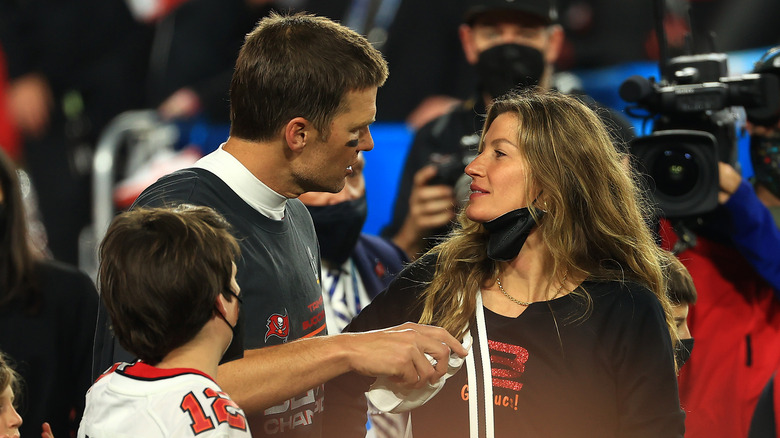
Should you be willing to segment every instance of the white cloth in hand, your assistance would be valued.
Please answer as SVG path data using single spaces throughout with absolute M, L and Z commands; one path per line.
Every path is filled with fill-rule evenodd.
M 367 397 L 376 408 L 384 412 L 397 413 L 406 412 L 424 404 L 436 395 L 444 385 L 445 381 L 460 369 L 465 359 L 452 352 L 449 358 L 447 372 L 434 384 L 429 383 L 424 387 L 416 389 L 402 387 L 388 377 L 378 377 L 367 393 Z M 466 350 L 470 350 L 473 341 L 469 331 L 464 336 L 462 344 Z M 431 363 L 435 363 L 432 357 L 426 353 L 425 355 Z

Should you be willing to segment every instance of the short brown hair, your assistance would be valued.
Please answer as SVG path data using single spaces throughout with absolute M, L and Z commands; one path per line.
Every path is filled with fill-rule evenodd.
M 271 140 L 287 122 L 296 117 L 302 117 L 312 122 L 315 128 L 327 138 L 329 123 L 341 110 L 346 92 L 382 86 L 388 75 L 387 65 L 381 54 L 362 36 L 348 28 L 323 17 L 304 14 L 285 16 L 273 13 L 260 21 L 256 28 L 248 34 L 238 56 L 230 90 L 231 112 L 231 136 L 253 141 Z
M 99 284 L 101 296 L 111 318 L 113 330 L 121 345 L 142 360 L 153 365 L 161 361 L 168 353 L 193 339 L 212 316 L 218 293 L 231 300 L 230 287 L 232 276 L 232 263 L 239 253 L 238 244 L 229 231 L 229 226 L 223 217 L 209 207 L 185 205 L 174 208 L 141 208 L 118 215 L 111 224 L 100 246 Z
M 694 304 L 697 299 L 697 292 L 691 275 L 687 269 L 679 259 L 675 256 L 670 254 L 669 258 L 668 273 L 669 278 L 668 283 L 668 295 L 673 305 L 688 304 Z

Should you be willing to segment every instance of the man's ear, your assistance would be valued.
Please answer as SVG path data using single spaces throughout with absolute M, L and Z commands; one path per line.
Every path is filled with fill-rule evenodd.
M 472 65 L 476 65 L 478 59 L 478 55 L 477 50 L 474 43 L 473 34 L 473 30 L 470 25 L 465 24 L 461 24 L 458 31 L 465 57 L 468 63 Z
M 292 119 L 285 125 L 284 132 L 284 137 L 289 148 L 294 152 L 301 152 L 308 142 L 315 138 L 316 132 L 311 122 L 302 117 L 297 117 Z
M 558 59 L 562 51 L 565 39 L 565 35 L 562 26 L 556 24 L 551 26 L 549 41 L 545 53 L 545 58 L 548 64 L 554 64 Z

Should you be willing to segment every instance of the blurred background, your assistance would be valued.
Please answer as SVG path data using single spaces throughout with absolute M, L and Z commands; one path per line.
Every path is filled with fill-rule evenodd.
M 378 94 L 378 121 L 371 129 L 377 147 L 366 156 L 367 197 L 370 208 L 364 231 L 375 235 L 389 220 L 403 163 L 415 130 L 441 112 L 430 111 L 430 102 L 456 102 L 472 95 L 476 78 L 464 58 L 457 32 L 466 7 L 474 2 L 459 0 L 0 0 L 0 82 L 0 101 L 0 144 L 29 175 L 40 205 L 38 215 L 48 233 L 48 245 L 56 258 L 78 264 L 77 240 L 88 247 L 100 230 L 83 230 L 129 204 L 140 190 L 160 175 L 188 164 L 217 147 L 227 136 L 229 123 L 227 89 L 234 60 L 244 36 L 259 18 L 272 11 L 308 11 L 338 20 L 364 34 L 381 50 L 390 64 L 390 78 Z M 654 26 L 654 3 L 649 0 L 559 0 L 558 18 L 567 38 L 556 67 L 561 83 L 584 92 L 604 105 L 622 111 L 626 104 L 617 93 L 622 82 L 631 75 L 658 78 L 659 49 Z M 661 0 L 669 57 L 688 53 L 691 25 L 707 36 L 710 51 L 727 52 L 730 76 L 748 72 L 766 49 L 780 43 L 780 29 L 773 20 L 780 15 L 780 2 L 773 0 Z M 640 135 L 651 131 L 637 119 L 631 119 Z M 744 175 L 750 176 L 749 160 L 740 159 Z M 102 143 L 105 154 L 96 153 Z

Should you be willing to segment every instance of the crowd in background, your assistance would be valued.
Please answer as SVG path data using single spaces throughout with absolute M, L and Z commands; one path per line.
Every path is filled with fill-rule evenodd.
M 0 0 L 0 145 L 7 156 L 0 177 L 0 222 L 3 228 L 0 267 L 0 350 L 12 358 L 28 390 L 19 410 L 25 420 L 20 429 L 26 437 L 38 433 L 44 420 L 51 423 L 54 436 L 66 436 L 75 429 L 94 370 L 89 368 L 98 297 L 93 282 L 78 268 L 80 257 L 79 237 L 91 222 L 93 154 L 98 139 L 113 118 L 127 110 L 156 108 L 161 120 L 195 120 L 214 127 L 230 124 L 229 88 L 238 50 L 259 19 L 274 11 L 305 11 L 335 19 L 367 37 L 389 62 L 390 75 L 377 94 L 377 121 L 403 121 L 419 135 L 430 135 L 440 117 L 460 110 L 469 115 L 467 134 L 478 133 L 482 121 L 469 116 L 483 113 L 490 100 L 474 105 L 474 93 L 480 83 L 476 54 L 469 60 L 460 37 L 470 0 L 318 1 L 296 0 L 188 0 L 151 2 L 156 8 L 144 9 L 145 2 L 130 0 Z M 703 226 L 681 233 L 678 223 L 662 220 L 658 227 L 662 247 L 672 251 L 679 240 L 693 235 L 696 242 L 675 251 L 692 274 L 699 298 L 691 307 L 691 334 L 698 340 L 688 363 L 680 372 L 680 393 L 684 411 L 705 412 L 686 421 L 689 437 L 707 436 L 725 415 L 711 400 L 737 399 L 730 427 L 718 431 L 725 436 L 747 436 L 759 397 L 780 363 L 780 256 L 777 219 L 780 195 L 773 180 L 745 181 L 730 168 L 721 169 L 721 190 L 728 195 Z M 426 161 L 409 164 L 398 184 L 402 190 L 382 239 L 358 233 L 365 216 L 365 187 L 341 191 L 341 198 L 305 200 L 317 228 L 323 259 L 321 270 L 325 300 L 350 294 L 352 300 L 342 309 L 329 309 L 329 324 L 340 330 L 385 287 L 402 266 L 436 243 L 454 220 L 457 203 L 451 188 L 439 195 L 448 205 L 436 222 L 412 226 L 411 243 L 398 237 L 415 210 L 409 199 L 419 199 L 436 170 L 423 168 L 431 152 L 417 150 Z M 605 67 L 633 61 L 658 59 L 659 49 L 653 24 L 653 1 L 560 0 L 555 18 L 564 35 L 548 68 L 556 72 Z M 691 23 L 714 32 L 717 52 L 778 45 L 780 33 L 770 20 L 780 13 L 780 3 L 771 1 L 667 0 L 664 25 L 671 56 L 685 53 Z M 358 286 L 341 274 L 375 272 L 372 284 Z M 773 138 L 775 126 L 746 125 L 754 137 Z M 353 225 L 347 245 L 325 240 L 341 234 L 345 224 Z M 731 380 L 711 390 L 701 387 L 703 378 Z M 338 214 L 318 210 L 326 205 L 346 203 Z M 398 418 L 377 416 L 377 424 L 387 421 L 391 430 Z M 28 250 L 20 250 L 28 236 L 37 243 Z M 25 295 L 29 283 L 40 293 Z M 633 134 L 621 135 L 617 142 L 628 142 Z M 769 165 L 778 161 L 764 154 Z M 35 234 L 36 224 L 46 237 Z

